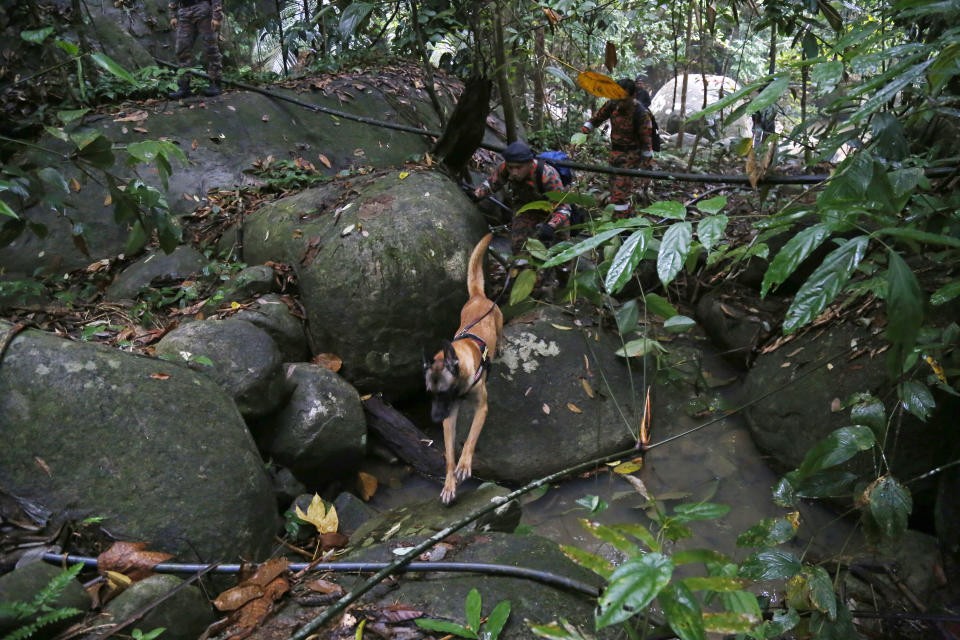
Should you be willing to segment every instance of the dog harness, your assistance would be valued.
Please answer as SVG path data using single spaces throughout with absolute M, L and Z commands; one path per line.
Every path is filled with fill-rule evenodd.
M 481 356 L 481 362 L 475 373 L 472 383 L 470 385 L 462 395 L 466 395 L 481 379 L 485 371 L 488 371 L 491 363 L 486 342 L 478 336 L 469 332 L 463 332 L 454 337 L 453 342 L 466 339 L 471 339 L 475 341 L 480 350 Z

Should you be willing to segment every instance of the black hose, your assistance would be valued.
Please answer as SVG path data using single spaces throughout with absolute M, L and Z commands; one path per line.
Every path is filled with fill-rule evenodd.
M 524 567 L 487 563 L 427 562 L 411 562 L 398 570 L 405 572 L 467 572 L 527 579 L 585 594 L 591 597 L 598 597 L 600 592 L 599 588 L 577 580 L 551 573 Z M 302 571 L 306 569 L 343 573 L 348 572 L 358 573 L 379 571 L 390 564 L 386 562 L 337 562 L 333 563 L 291 563 L 288 568 L 292 571 Z M 98 558 L 66 554 L 44 553 L 43 560 L 52 564 L 82 564 L 88 567 L 98 567 Z M 160 563 L 150 570 L 159 573 L 176 573 L 193 574 L 208 569 L 211 565 L 199 564 Z M 240 572 L 241 564 L 217 564 L 209 572 L 230 574 Z

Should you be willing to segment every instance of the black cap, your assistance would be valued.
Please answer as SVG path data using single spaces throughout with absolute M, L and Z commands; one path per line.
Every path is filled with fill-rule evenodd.
M 506 162 L 517 163 L 529 161 L 533 159 L 533 154 L 529 146 L 524 141 L 515 141 L 508 146 L 503 153 L 503 157 Z
M 626 91 L 629 96 L 635 95 L 635 89 L 636 89 L 634 80 L 627 78 L 621 78 L 617 80 L 617 84 Z

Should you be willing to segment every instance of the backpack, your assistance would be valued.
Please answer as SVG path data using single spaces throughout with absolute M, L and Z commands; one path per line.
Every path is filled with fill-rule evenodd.
M 645 111 L 649 113 L 652 124 L 652 150 L 656 152 L 661 151 L 662 144 L 662 140 L 660 136 L 657 123 L 651 111 L 638 101 L 637 104 L 634 119 L 634 125 L 635 131 L 639 130 L 642 116 Z
M 543 174 L 543 168 L 546 163 L 552 166 L 558 173 L 562 183 L 565 187 L 572 183 L 574 176 L 574 172 L 568 167 L 555 165 L 555 161 L 565 161 L 569 158 L 566 153 L 562 151 L 546 151 L 538 154 L 537 159 L 543 161 L 537 163 L 536 176 L 536 182 L 537 188 L 540 193 L 544 193 Z M 571 224 L 575 225 L 583 223 L 586 219 L 586 215 L 582 208 L 574 204 L 570 204 L 571 214 Z

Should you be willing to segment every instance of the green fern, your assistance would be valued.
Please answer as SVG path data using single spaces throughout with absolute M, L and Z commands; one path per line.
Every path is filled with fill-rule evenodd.
M 76 578 L 83 566 L 82 564 L 76 564 L 57 575 L 39 592 L 35 595 L 31 602 L 0 602 L 0 614 L 14 617 L 18 620 L 24 620 L 36 617 L 34 621 L 19 627 L 4 637 L 3 640 L 25 640 L 42 628 L 48 625 L 82 614 L 82 611 L 72 607 L 61 607 L 56 609 L 52 606 L 71 582 Z

